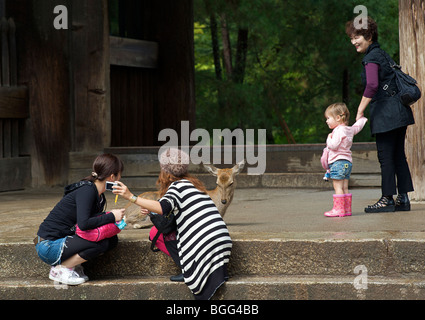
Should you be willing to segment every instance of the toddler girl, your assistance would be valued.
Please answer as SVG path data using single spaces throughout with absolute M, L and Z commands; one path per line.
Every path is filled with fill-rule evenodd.
M 348 184 L 352 168 L 352 163 L 351 148 L 353 141 L 353 136 L 362 130 L 367 121 L 365 117 L 360 118 L 352 127 L 348 126 L 350 113 L 347 107 L 344 103 L 334 103 L 327 108 L 325 112 L 326 122 L 330 129 L 334 130 L 329 134 L 326 142 L 327 146 L 324 151 L 321 160 L 323 168 L 330 171 L 330 177 L 333 181 L 333 185 L 335 192 L 333 196 L 333 209 L 323 214 L 328 217 L 336 217 L 351 216 L 351 211 L 352 195 L 348 191 Z

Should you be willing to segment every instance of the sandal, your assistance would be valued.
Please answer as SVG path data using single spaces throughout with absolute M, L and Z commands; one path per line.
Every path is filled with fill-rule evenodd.
M 382 196 L 376 203 L 367 207 L 363 210 L 367 213 L 391 212 L 395 212 L 395 204 L 394 200 L 392 196 Z
M 399 193 L 395 201 L 395 211 L 410 211 L 410 202 L 407 193 Z

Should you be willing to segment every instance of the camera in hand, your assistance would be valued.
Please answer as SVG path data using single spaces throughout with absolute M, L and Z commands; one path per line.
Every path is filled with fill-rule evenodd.
M 117 186 L 118 184 L 115 182 L 111 182 L 107 181 L 106 184 L 106 190 L 114 191 L 113 190 L 113 186 Z

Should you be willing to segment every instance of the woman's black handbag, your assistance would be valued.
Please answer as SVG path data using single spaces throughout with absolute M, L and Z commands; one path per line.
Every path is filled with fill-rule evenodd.
M 386 53 L 384 54 L 394 73 L 393 77 L 389 80 L 387 84 L 384 85 L 383 90 L 386 91 L 389 87 L 391 81 L 395 78 L 396 85 L 399 91 L 400 100 L 403 105 L 408 106 L 412 105 L 421 98 L 421 92 L 417 85 L 417 81 L 412 77 L 401 70 L 401 66 L 396 64 Z
M 401 66 L 395 64 L 391 66 L 393 68 L 395 75 L 396 84 L 399 90 L 400 94 L 400 99 L 404 106 L 410 106 L 420 99 L 421 95 L 421 91 L 417 86 L 417 81 L 413 78 L 407 74 L 406 74 L 401 70 Z
M 151 221 L 158 230 L 157 234 L 155 236 L 152 240 L 151 246 L 151 250 L 155 252 L 159 251 L 159 249 L 156 249 L 155 246 L 157 240 L 161 234 L 165 235 L 177 230 L 176 220 L 175 217 L 174 212 L 172 209 L 167 215 L 163 214 L 161 214 L 149 213 L 149 218 L 150 216 Z

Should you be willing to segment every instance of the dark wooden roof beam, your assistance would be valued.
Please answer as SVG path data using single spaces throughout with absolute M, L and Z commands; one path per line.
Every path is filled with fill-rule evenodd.
M 113 65 L 144 68 L 156 68 L 158 60 L 158 43 L 156 42 L 140 40 L 110 36 L 110 64 Z

